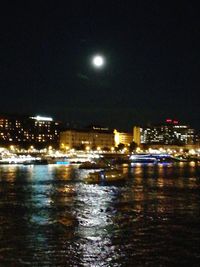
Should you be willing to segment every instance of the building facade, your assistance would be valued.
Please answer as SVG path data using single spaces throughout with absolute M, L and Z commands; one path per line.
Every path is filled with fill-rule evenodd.
M 110 150 L 113 146 L 114 148 L 114 133 L 107 128 L 97 127 L 92 127 L 88 129 L 69 129 L 64 131 L 60 133 L 60 148 L 63 149 L 72 149 L 72 148 L 85 150 L 83 149 L 94 149 L 92 150 L 99 149 L 108 149 Z
M 133 140 L 139 147 L 141 143 L 141 127 L 137 126 L 134 126 L 133 129 Z
M 145 127 L 139 127 L 137 126 L 133 128 L 133 138 L 135 142 L 139 145 L 141 144 L 154 145 L 158 144 L 159 145 L 192 145 L 196 144 L 199 142 L 199 138 L 197 132 L 193 129 L 190 126 L 181 124 L 176 120 L 167 119 L 162 125 L 151 126 Z
M 120 132 L 115 129 L 114 132 L 115 143 L 115 147 L 116 147 L 120 144 L 124 144 L 126 146 L 130 145 L 131 142 L 133 142 L 133 135 L 132 133 L 124 132 Z
M 20 146 L 25 147 L 32 145 L 37 147 L 44 147 L 48 145 L 52 145 L 55 146 L 59 144 L 59 140 L 60 124 L 59 122 L 55 122 L 52 118 L 43 117 L 39 116 L 34 117 L 22 116 L 0 115 L 0 145 L 16 145 Z

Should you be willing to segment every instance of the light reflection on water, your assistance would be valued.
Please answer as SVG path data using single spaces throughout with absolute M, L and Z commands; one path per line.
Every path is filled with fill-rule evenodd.
M 200 221 L 200 169 L 198 164 L 152 164 L 146 165 L 136 164 L 131 167 L 121 165 L 121 171 L 129 177 L 125 183 L 102 186 L 95 184 L 85 184 L 84 179 L 89 171 L 80 170 L 76 167 L 51 165 L 45 166 L 20 166 L 14 165 L 0 166 L 0 265 L 5 266 L 128 266 L 173 266 L 190 265 L 195 266 L 200 257 L 199 249 L 200 237 L 199 225 Z

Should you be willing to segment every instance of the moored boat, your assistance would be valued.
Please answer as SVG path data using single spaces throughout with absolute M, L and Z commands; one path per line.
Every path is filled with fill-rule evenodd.
M 85 161 L 87 162 L 82 162 L 84 163 L 80 164 L 79 169 L 104 169 L 109 167 L 108 164 L 104 163 L 106 162 L 100 161 L 95 162 L 97 161 Z
M 92 172 L 90 172 L 87 176 L 85 180 L 86 183 L 94 183 L 105 184 L 110 183 L 121 182 L 126 180 L 126 176 L 121 172 L 119 170 L 113 169 L 109 169 L 111 170 L 104 170 Z
M 179 161 L 186 161 L 176 158 L 169 154 L 134 154 L 130 156 L 130 162 L 133 163 L 155 163 L 153 164 L 162 163 L 171 163 Z

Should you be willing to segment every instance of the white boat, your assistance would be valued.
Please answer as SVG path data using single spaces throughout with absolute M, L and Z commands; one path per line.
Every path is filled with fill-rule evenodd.
M 176 158 L 175 158 L 168 154 L 134 154 L 130 156 L 130 162 L 133 163 L 158 163 L 173 162 L 177 161 Z

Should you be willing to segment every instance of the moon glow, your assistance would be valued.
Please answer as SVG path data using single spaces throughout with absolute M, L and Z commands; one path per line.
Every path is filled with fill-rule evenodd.
M 105 62 L 104 58 L 100 55 L 97 55 L 93 57 L 92 62 L 95 67 L 100 68 L 105 64 Z

